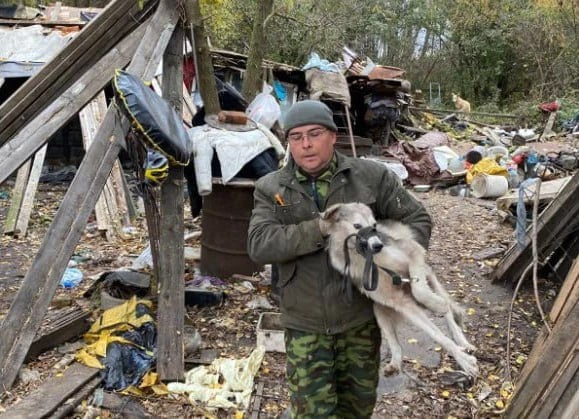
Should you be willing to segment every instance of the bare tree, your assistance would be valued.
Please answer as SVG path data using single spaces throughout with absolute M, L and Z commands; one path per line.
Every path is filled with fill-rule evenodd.
M 273 9 L 273 0 L 260 0 L 257 6 L 258 8 L 254 22 L 252 35 L 246 69 L 245 79 L 242 88 L 242 94 L 248 102 L 251 102 L 256 95 L 260 92 L 263 80 L 262 63 L 265 54 L 266 36 L 265 28 Z

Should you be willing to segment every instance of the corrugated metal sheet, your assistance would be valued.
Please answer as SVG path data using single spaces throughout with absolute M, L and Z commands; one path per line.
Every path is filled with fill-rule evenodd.
M 32 26 L 16 28 L 6 27 L 0 27 L 0 78 L 19 77 L 29 77 L 38 71 L 42 66 L 59 52 L 78 32 L 64 35 L 59 30 L 44 27 L 40 25 L 32 25 Z

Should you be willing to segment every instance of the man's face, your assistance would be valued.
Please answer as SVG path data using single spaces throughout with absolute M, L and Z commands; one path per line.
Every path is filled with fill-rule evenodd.
M 292 156 L 297 165 L 305 172 L 313 176 L 318 175 L 328 165 L 332 158 L 334 151 L 334 145 L 336 141 L 336 133 L 321 125 L 306 125 L 294 128 L 288 133 L 287 138 Z

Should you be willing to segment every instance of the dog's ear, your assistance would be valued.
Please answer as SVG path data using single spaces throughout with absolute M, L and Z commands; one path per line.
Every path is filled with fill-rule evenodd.
M 341 208 L 341 204 L 336 204 L 334 205 L 333 205 L 325 211 L 320 214 L 321 219 L 324 220 L 329 220 L 338 221 L 339 209 Z

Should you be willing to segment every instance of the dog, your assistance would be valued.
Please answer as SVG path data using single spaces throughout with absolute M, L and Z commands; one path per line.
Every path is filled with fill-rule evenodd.
M 454 93 L 452 93 L 452 101 L 454 104 L 456 109 L 460 112 L 462 112 L 466 118 L 471 111 L 471 106 L 469 102 L 461 97 Z
M 426 251 L 413 237 L 414 232 L 405 224 L 391 220 L 377 224 L 371 209 L 362 203 L 335 204 L 320 215 L 320 227 L 323 234 L 328 236 L 327 248 L 332 266 L 341 273 L 363 294 L 373 300 L 376 320 L 391 349 L 391 360 L 386 366 L 384 371 L 387 375 L 402 371 L 402 351 L 396 331 L 401 320 L 405 320 L 420 328 L 443 347 L 457 362 L 467 375 L 475 378 L 478 374 L 477 359 L 465 351 L 474 351 L 475 347 L 469 343 L 461 328 L 463 311 L 446 291 L 426 261 Z M 427 315 L 425 308 L 436 313 L 444 314 L 452 339 L 445 335 Z

